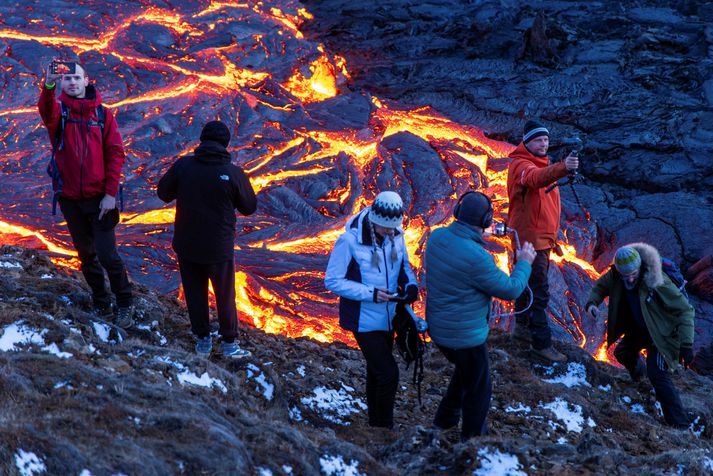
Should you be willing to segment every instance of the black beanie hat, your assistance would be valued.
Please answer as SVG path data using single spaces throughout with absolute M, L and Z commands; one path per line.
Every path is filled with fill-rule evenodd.
M 223 123 L 219 121 L 209 121 L 203 128 L 200 137 L 200 141 L 215 141 L 227 148 L 230 140 L 230 132 L 227 126 Z
M 486 214 L 491 214 L 489 221 L 492 221 L 492 206 L 489 198 L 485 195 L 479 192 L 469 192 L 462 196 L 455 214 L 456 220 L 474 226 L 487 228 L 491 223 L 484 223 Z
M 540 122 L 530 120 L 525 123 L 523 134 L 523 143 L 527 144 L 530 141 L 537 137 L 544 136 L 544 135 L 549 136 L 549 132 Z

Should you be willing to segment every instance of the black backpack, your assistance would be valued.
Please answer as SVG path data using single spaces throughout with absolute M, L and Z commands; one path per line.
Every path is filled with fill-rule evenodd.
M 413 378 L 412 382 L 417 385 L 417 389 L 419 404 L 421 406 L 421 383 L 423 379 L 423 357 L 426 348 L 426 344 L 422 333 L 418 328 L 409 308 L 403 303 L 399 303 L 396 307 L 396 312 L 393 321 L 393 327 L 395 334 L 395 340 L 397 351 L 406 363 L 406 369 L 408 369 L 411 363 L 414 363 Z

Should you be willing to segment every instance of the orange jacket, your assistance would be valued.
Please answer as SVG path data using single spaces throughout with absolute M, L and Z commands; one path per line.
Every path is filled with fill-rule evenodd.
M 518 146 L 509 156 L 512 160 L 509 167 L 507 184 L 509 200 L 509 213 L 508 226 L 517 231 L 521 242 L 530 241 L 536 250 L 549 249 L 555 247 L 560 219 L 560 197 L 559 188 L 555 188 L 549 193 L 545 193 L 545 189 L 550 185 L 569 174 L 563 161 L 549 166 L 549 156 L 538 157 L 530 153 L 521 142 Z

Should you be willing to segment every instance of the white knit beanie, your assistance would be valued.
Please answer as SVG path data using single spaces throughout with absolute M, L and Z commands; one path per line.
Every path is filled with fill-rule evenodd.
M 404 213 L 403 206 L 403 202 L 401 198 L 396 192 L 390 191 L 384 191 L 377 196 L 370 208 L 369 215 L 369 219 L 371 223 L 387 228 L 396 228 L 401 226 Z

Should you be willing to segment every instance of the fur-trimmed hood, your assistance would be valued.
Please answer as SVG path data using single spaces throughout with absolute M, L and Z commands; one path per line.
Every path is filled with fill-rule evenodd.
M 664 284 L 660 253 L 659 253 L 657 249 L 650 245 L 645 243 L 638 242 L 624 245 L 636 249 L 640 256 L 642 261 L 642 279 L 649 289 L 654 289 Z

